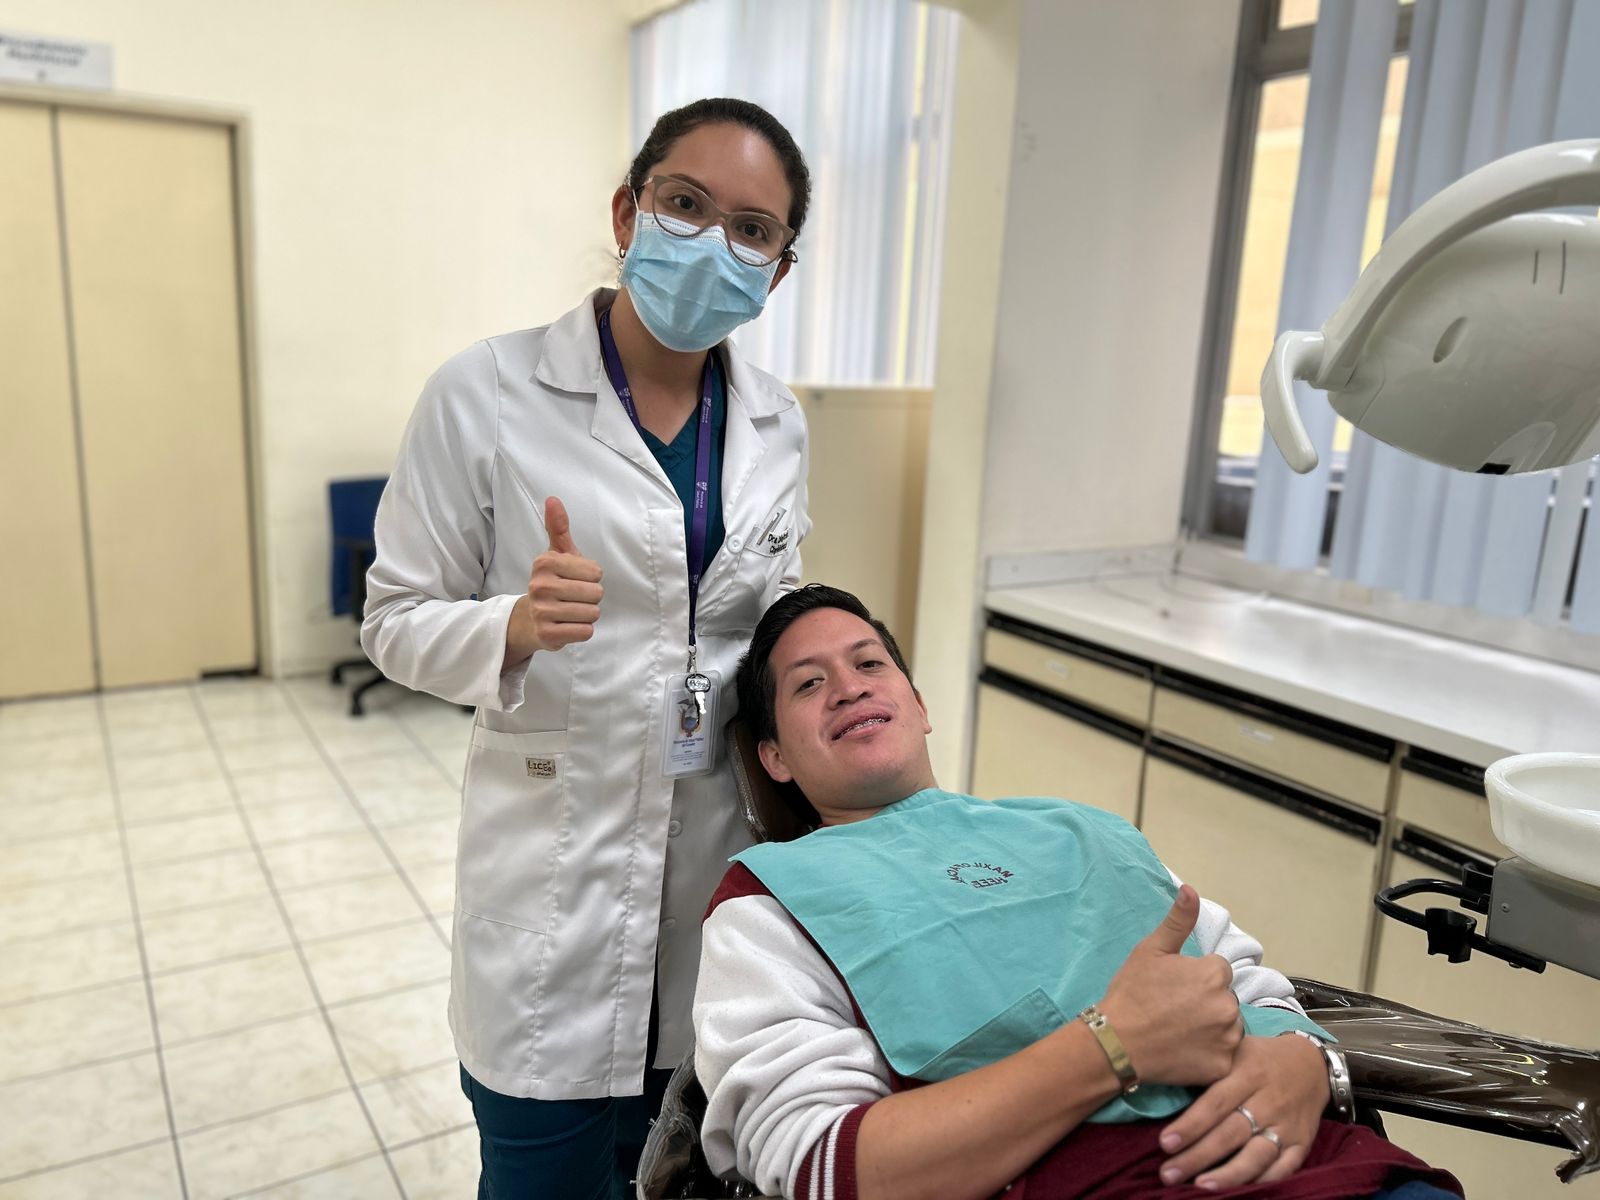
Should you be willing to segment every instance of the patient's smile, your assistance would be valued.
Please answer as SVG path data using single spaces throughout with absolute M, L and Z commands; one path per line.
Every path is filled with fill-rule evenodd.
M 888 723 L 891 719 L 889 715 L 883 713 L 876 712 L 853 718 L 846 726 L 833 734 L 831 740 L 836 741 L 865 734 L 874 728 Z

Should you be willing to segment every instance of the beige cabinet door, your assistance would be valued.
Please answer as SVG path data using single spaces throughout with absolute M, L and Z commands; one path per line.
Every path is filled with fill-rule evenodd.
M 1143 751 L 1140 744 L 989 682 L 980 685 L 972 793 L 984 799 L 1018 796 L 1057 797 L 1106 809 L 1135 822 Z
M 1203 773 L 1179 762 L 1198 764 L 1198 759 L 1158 747 L 1146 760 L 1142 831 L 1169 868 L 1209 899 L 1227 908 L 1238 925 L 1263 943 L 1266 963 L 1291 976 L 1305 976 L 1340 985 L 1359 987 L 1377 863 L 1377 819 L 1352 809 L 1346 814 L 1288 807 L 1296 798 L 1227 774 Z M 1339 828 L 1326 822 L 1338 818 Z
M 60 170 L 82 431 L 85 490 L 103 687 L 192 679 L 204 671 L 249 668 L 256 663 L 231 141 L 228 129 L 204 124 L 65 110 L 58 114 Z
M 0 103 L 0 162 L 5 166 L 0 188 L 0 360 L 0 559 L 7 585 L 0 590 L 0 699 L 87 690 L 95 683 L 88 586 L 71 379 L 71 365 L 57 211 L 51 110 L 42 106 Z

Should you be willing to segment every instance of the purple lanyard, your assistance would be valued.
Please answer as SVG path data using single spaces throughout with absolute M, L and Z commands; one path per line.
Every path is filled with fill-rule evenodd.
M 708 494 L 710 473 L 713 391 L 712 350 L 703 369 L 696 452 L 694 501 L 688 557 L 689 581 L 689 627 L 690 671 L 694 670 L 698 593 L 704 569 L 708 536 Z M 610 308 L 600 315 L 599 332 L 603 359 L 610 382 L 636 429 L 644 433 L 611 329 Z

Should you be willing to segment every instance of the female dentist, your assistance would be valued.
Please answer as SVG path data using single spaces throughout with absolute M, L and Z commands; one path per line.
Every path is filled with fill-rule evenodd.
M 599 289 L 553 325 L 483 340 L 449 360 L 423 388 L 379 510 L 362 643 L 389 679 L 478 709 L 463 787 L 449 1019 L 481 1138 L 480 1197 L 622 1196 L 668 1074 L 688 1051 L 701 917 L 729 856 L 748 844 L 717 732 L 732 714 L 734 666 L 763 610 L 799 579 L 798 544 L 806 534 L 807 434 L 801 409 L 787 387 L 742 360 L 724 338 L 755 316 L 790 268 L 810 194 L 808 168 L 787 130 L 766 111 L 745 101 L 708 98 L 661 117 L 612 199 L 613 230 L 623 261 L 619 290 Z

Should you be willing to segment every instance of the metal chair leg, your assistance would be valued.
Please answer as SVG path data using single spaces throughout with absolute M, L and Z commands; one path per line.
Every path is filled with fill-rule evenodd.
M 363 715 L 362 697 L 368 692 L 374 688 L 389 681 L 381 673 L 363 683 L 351 693 L 350 716 L 359 717 Z

